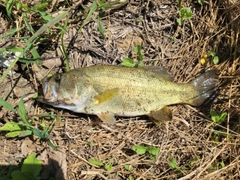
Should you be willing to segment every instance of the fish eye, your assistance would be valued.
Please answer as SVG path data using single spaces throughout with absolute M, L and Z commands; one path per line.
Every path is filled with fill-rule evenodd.
M 61 79 L 61 75 L 60 74 L 56 74 L 58 75 L 55 77 L 55 82 L 60 83 Z

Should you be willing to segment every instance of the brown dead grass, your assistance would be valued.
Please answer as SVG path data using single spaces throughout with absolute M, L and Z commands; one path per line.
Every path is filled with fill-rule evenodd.
M 53 141 L 66 156 L 59 165 L 60 169 L 67 170 L 67 179 L 126 179 L 132 176 L 136 179 L 238 179 L 240 175 L 240 141 L 240 116 L 239 112 L 240 96 L 240 48 L 240 16 L 239 12 L 240 8 L 239 1 L 223 1 L 212 0 L 201 6 L 194 1 L 188 0 L 183 2 L 183 7 L 191 7 L 193 14 L 193 18 L 185 22 L 182 27 L 177 26 L 178 9 L 176 1 L 161 0 L 163 1 L 148 0 L 150 1 L 131 1 L 125 6 L 107 13 L 101 21 L 105 29 L 106 41 L 101 36 L 94 21 L 89 21 L 80 33 L 76 33 L 82 21 L 76 20 L 83 11 L 81 7 L 74 4 L 72 8 L 74 12 L 71 18 L 65 38 L 65 44 L 68 48 L 68 54 L 71 68 L 100 64 L 119 64 L 122 57 L 136 57 L 132 49 L 135 44 L 142 44 L 145 65 L 163 66 L 173 74 L 176 82 L 189 82 L 209 68 L 217 68 L 219 75 L 219 93 L 212 105 L 197 108 L 186 105 L 178 105 L 169 107 L 173 110 L 173 121 L 164 123 L 158 127 L 146 117 L 126 118 L 119 118 L 116 124 L 111 126 L 102 123 L 94 116 L 77 115 L 72 113 L 53 109 L 47 106 L 29 101 L 29 114 L 44 114 L 47 108 L 62 116 L 62 122 L 56 124 L 52 133 Z M 16 164 L 28 154 L 35 152 L 47 162 L 47 155 L 43 155 L 44 149 L 47 149 L 50 157 L 52 152 L 47 145 L 32 138 L 34 143 L 30 145 L 27 139 L 6 140 L 2 133 L 1 140 L 2 164 L 6 165 L 10 163 Z M 138 155 L 131 150 L 133 145 L 151 145 L 160 148 L 160 152 L 156 159 L 152 159 L 147 155 Z M 29 82 L 28 88 L 34 91 L 41 78 L 37 73 L 41 71 L 35 66 L 26 72 Z M 226 121 L 221 125 L 216 124 L 211 121 L 209 113 L 211 108 L 219 112 L 229 112 Z M 219 65 L 214 65 L 210 57 L 205 65 L 199 63 L 199 59 L 210 50 L 214 50 L 219 57 L 220 61 Z M 6 81 L 7 87 L 14 89 L 9 98 L 14 105 L 20 98 L 13 93 L 22 88 L 17 88 L 15 79 L 10 79 L 11 83 Z M 88 162 L 88 158 L 95 158 L 104 162 L 104 164 L 113 163 L 113 168 L 109 172 L 102 167 L 92 165 Z M 48 54 L 55 56 L 61 46 L 60 41 L 57 47 L 51 45 L 43 49 L 44 57 Z M 5 111 L 1 113 L 1 123 L 11 120 L 13 115 Z M 169 164 L 170 157 L 175 160 L 178 168 L 171 168 Z M 127 171 L 123 165 L 129 165 L 133 166 L 133 171 Z M 83 1 L 84 5 L 90 7 L 91 2 Z M 57 3 L 52 8 L 56 10 L 61 5 Z M 0 88 L 3 95 L 7 88 Z M 26 143 L 30 150 L 20 147 L 26 147 Z M 224 163 L 224 167 L 220 166 L 220 162 Z M 51 42 L 58 42 L 56 38 Z M 51 70 L 45 70 L 45 74 Z M 143 21 L 138 20 L 141 16 Z

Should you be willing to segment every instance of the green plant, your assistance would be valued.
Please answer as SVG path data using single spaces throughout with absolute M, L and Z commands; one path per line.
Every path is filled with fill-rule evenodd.
M 182 0 L 179 0 L 178 4 L 179 10 L 179 14 L 180 18 L 177 19 L 177 22 L 179 26 L 182 26 L 184 21 L 192 18 L 192 13 L 191 8 L 183 7 L 182 6 Z
M 102 161 L 95 158 L 89 158 L 88 161 L 90 164 L 101 167 L 102 166 L 104 165 L 104 169 L 107 171 L 110 171 L 112 169 L 113 163 L 111 159 L 109 162 Z M 106 163 L 105 165 L 103 164 Z
M 204 1 L 202 0 L 198 0 L 198 3 L 201 5 L 205 4 L 204 3 Z
M 88 162 L 93 165 L 99 166 L 103 166 L 104 162 L 96 159 L 95 158 L 91 158 L 87 160 L 89 161 Z
M 45 140 L 48 142 L 49 146 L 56 150 L 58 149 L 52 144 L 52 143 L 49 136 L 49 132 L 51 131 L 54 124 L 56 120 L 56 118 L 54 118 L 54 120 L 50 126 L 42 126 L 43 129 L 41 131 L 40 129 L 35 127 L 31 124 L 32 122 L 32 120 L 27 118 L 27 113 L 24 106 L 24 102 L 22 98 L 20 99 L 18 107 L 18 110 L 14 109 L 10 104 L 1 98 L 0 99 L 0 106 L 2 106 L 11 111 L 17 114 L 21 118 L 22 122 L 8 122 L 1 127 L 0 130 L 1 131 L 6 131 L 6 137 L 10 138 L 19 137 L 24 137 L 29 136 L 33 134 L 37 136 L 40 140 Z
M 104 168 L 108 171 L 110 171 L 112 169 L 113 163 L 111 159 L 110 162 L 105 165 Z
M 211 50 L 208 52 L 212 58 L 213 62 L 215 65 L 219 63 L 219 57 L 215 54 L 217 53 L 212 50 Z
M 213 121 L 214 122 L 218 124 L 221 124 L 225 119 L 227 115 L 227 112 L 224 112 L 220 113 L 220 114 L 213 110 L 210 111 L 211 118 Z
M 16 170 L 11 173 L 12 179 L 13 180 L 38 180 L 40 179 L 39 175 L 42 168 L 42 166 L 41 168 L 42 162 L 36 158 L 36 154 L 30 154 L 24 161 L 22 165 L 21 170 Z
M 224 168 L 225 166 L 225 164 L 222 160 L 221 162 L 215 162 L 210 166 L 211 167 L 207 170 L 211 172 L 212 171 L 218 169 Z
M 182 168 L 178 167 L 176 160 L 172 158 L 169 158 L 169 165 L 170 167 L 179 171 L 182 173 L 183 173 L 183 171 L 187 168 Z
M 137 154 L 142 155 L 147 153 L 149 154 L 151 159 L 155 159 L 158 154 L 159 154 L 160 150 L 159 148 L 156 148 L 152 146 L 144 146 L 140 145 L 136 145 L 132 147 L 132 150 L 136 152 Z
M 141 51 L 142 47 L 141 49 L 141 45 L 138 45 L 134 47 L 134 51 L 137 55 L 137 63 L 131 58 L 123 58 L 121 65 L 123 66 L 130 67 L 143 67 L 143 57 Z
M 131 172 L 134 170 L 132 166 L 133 165 L 129 165 L 127 164 L 125 166 L 124 164 L 124 168 L 128 171 Z

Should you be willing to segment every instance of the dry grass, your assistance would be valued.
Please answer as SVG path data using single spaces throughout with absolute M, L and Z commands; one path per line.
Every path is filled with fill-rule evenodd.
M 217 68 L 219 75 L 219 92 L 213 104 L 197 108 L 186 105 L 179 105 L 171 106 L 173 113 L 173 121 L 164 123 L 158 126 L 151 122 L 147 117 L 125 118 L 119 118 L 116 124 L 111 126 L 102 123 L 94 116 L 89 116 L 53 109 L 48 106 L 25 99 L 30 114 L 39 115 L 43 114 L 48 110 L 53 111 L 57 114 L 62 115 L 62 122 L 56 124 L 52 133 L 52 139 L 66 157 L 60 167 L 67 171 L 67 179 L 127 179 L 131 176 L 136 179 L 240 179 L 240 173 L 240 110 L 239 106 L 240 102 L 240 29 L 240 4 L 236 1 L 223 1 L 211 0 L 202 6 L 194 1 L 188 0 L 183 2 L 183 7 L 191 7 L 193 14 L 193 18 L 186 21 L 181 28 L 175 23 L 178 16 L 178 7 L 176 1 L 164 0 L 159 1 L 155 0 L 143 1 L 130 1 L 126 6 L 107 12 L 101 22 L 105 29 L 106 41 L 102 38 L 95 21 L 90 21 L 85 25 L 80 33 L 77 32 L 82 22 L 80 17 L 82 12 L 81 3 L 89 7 L 91 2 L 86 1 L 71 5 L 73 12 L 64 39 L 68 54 L 71 69 L 96 64 L 119 64 L 122 57 L 136 57 L 132 49 L 137 44 L 141 44 L 143 48 L 144 64 L 164 67 L 172 73 L 176 82 L 189 82 L 209 68 Z M 1 138 L 2 165 L 16 164 L 29 153 L 36 152 L 40 157 L 44 149 L 53 153 L 47 145 L 32 138 L 34 142 L 27 151 L 24 147 L 28 141 L 22 139 L 6 140 L 2 133 Z M 0 88 L 1 95 L 15 105 L 24 92 L 20 91 L 23 87 L 17 85 L 21 82 L 30 89 L 28 93 L 36 90 L 42 77 L 38 74 L 40 70 L 34 65 L 27 68 L 21 65 L 25 69 L 24 74 L 16 73 L 13 78 L 7 78 L 4 82 L 11 92 L 7 93 L 5 88 Z M 43 57 L 60 55 L 61 43 L 55 38 L 38 45 Z M 130 149 L 135 145 L 151 145 L 161 150 L 156 159 L 152 159 L 147 155 L 139 155 Z M 219 125 L 211 121 L 209 113 L 210 109 L 228 113 L 227 118 L 223 124 Z M 210 50 L 214 50 L 219 57 L 220 61 L 218 65 L 214 65 L 210 56 L 204 66 L 198 61 Z M 92 165 L 88 162 L 88 158 L 95 158 L 104 162 L 104 164 L 112 163 L 113 167 L 109 172 L 103 167 Z M 13 118 L 12 114 L 2 109 L 0 112 L 2 125 Z M 56 3 L 47 11 L 51 12 L 56 10 L 63 5 Z M 172 168 L 169 163 L 171 158 L 177 162 L 177 168 Z M 53 69 L 53 71 L 64 71 L 64 65 Z M 124 165 L 129 165 L 133 166 L 133 171 L 127 171 Z M 52 70 L 41 67 L 45 74 Z M 57 179 L 63 176 L 54 174 Z M 19 45 L 21 40 L 16 40 Z M 14 25 L 10 23 L 9 28 Z

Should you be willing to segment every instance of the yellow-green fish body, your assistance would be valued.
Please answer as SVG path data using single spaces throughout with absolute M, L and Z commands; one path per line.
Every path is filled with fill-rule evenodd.
M 156 119 L 167 118 L 171 115 L 166 107 L 167 105 L 184 103 L 197 106 L 203 103 L 215 90 L 216 84 L 214 71 L 210 71 L 204 74 L 192 82 L 187 84 L 174 83 L 169 75 L 163 69 L 153 67 L 137 68 L 133 68 L 117 66 L 91 66 L 73 70 L 69 72 L 61 74 L 56 74 L 45 81 L 43 89 L 44 95 L 43 101 L 53 106 L 71 110 L 75 112 L 98 115 L 103 120 L 110 123 L 114 122 L 115 120 L 114 116 L 130 116 L 147 115 Z

